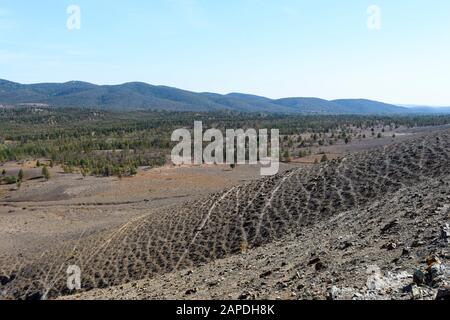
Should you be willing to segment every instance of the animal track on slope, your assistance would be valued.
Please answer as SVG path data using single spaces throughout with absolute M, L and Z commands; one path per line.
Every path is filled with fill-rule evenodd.
M 362 208 L 395 192 L 400 188 L 414 185 L 429 179 L 437 179 L 450 174 L 450 132 L 446 131 L 376 150 L 350 155 L 343 159 L 311 167 L 292 170 L 286 173 L 231 188 L 221 193 L 179 206 L 152 211 L 116 230 L 90 236 L 77 242 L 64 243 L 58 250 L 54 250 L 33 261 L 0 261 L 0 274 L 5 274 L 9 281 L 0 288 L 0 296 L 24 299 L 50 298 L 70 293 L 66 286 L 68 265 L 77 265 L 81 269 L 82 291 L 119 285 L 144 278 L 181 269 L 194 267 L 241 252 L 244 248 L 256 248 L 299 231 L 304 227 L 351 209 Z

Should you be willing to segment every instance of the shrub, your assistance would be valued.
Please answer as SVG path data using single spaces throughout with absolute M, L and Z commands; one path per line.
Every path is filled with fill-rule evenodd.
M 291 159 L 290 154 L 288 150 L 287 149 L 284 153 L 283 157 L 285 162 L 291 162 Z
M 21 181 L 19 182 L 23 181 L 24 177 L 24 173 L 22 169 L 20 169 L 18 173 L 18 181 Z
M 49 180 L 50 178 L 50 174 L 47 166 L 44 166 L 42 169 L 42 174 L 45 180 Z
M 9 176 L 4 178 L 3 177 L 2 182 L 9 185 L 14 184 L 16 184 L 18 180 L 17 181 L 17 177 L 13 176 Z

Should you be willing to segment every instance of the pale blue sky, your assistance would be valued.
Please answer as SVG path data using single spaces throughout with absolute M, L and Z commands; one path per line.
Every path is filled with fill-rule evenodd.
M 413 104 L 450 105 L 450 0 L 344 0 L 222 0 L 67 0 L 0 0 L 0 78 L 26 83 L 80 80 L 103 84 L 113 84 L 134 81 L 173 86 L 194 91 L 229 92 L 246 92 L 275 98 L 290 96 L 315 96 L 329 99 L 338 98 L 368 98 L 394 103 Z M 81 8 L 81 29 L 71 31 L 66 28 L 67 6 L 75 4 Z M 381 10 L 381 31 L 369 30 L 367 26 L 367 7 L 377 4 Z

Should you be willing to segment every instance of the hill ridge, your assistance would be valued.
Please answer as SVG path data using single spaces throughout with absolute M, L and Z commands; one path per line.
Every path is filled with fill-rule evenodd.
M 161 85 L 151 85 L 144 82 L 130 82 L 114 85 L 99 85 L 81 81 L 70 81 L 62 83 L 48 83 L 22 84 L 0 79 L 0 104 L 4 105 L 37 104 L 44 104 L 55 107 L 73 107 L 98 108 L 125 111 L 146 110 L 191 111 L 205 112 L 210 111 L 225 111 L 271 113 L 306 114 L 389 114 L 408 113 L 410 109 L 403 107 L 365 99 L 351 99 L 329 100 L 311 97 L 294 97 L 279 99 L 272 99 L 260 96 L 242 93 L 221 94 L 206 92 L 199 93 Z

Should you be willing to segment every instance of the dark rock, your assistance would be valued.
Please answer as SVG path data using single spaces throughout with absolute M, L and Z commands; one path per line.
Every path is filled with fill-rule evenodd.
M 354 243 L 350 241 L 344 241 L 346 242 L 342 242 L 339 246 L 340 251 L 341 250 L 345 250 L 346 249 L 354 246 Z
M 390 222 L 381 229 L 382 234 L 385 234 L 391 231 L 396 228 L 399 224 L 399 223 L 398 219 L 396 219 Z
M 443 300 L 447 301 L 450 300 L 450 286 L 445 286 L 447 287 L 440 288 L 438 291 L 436 298 L 436 300 Z
M 288 284 L 284 282 L 277 282 L 275 286 L 276 289 L 281 290 L 286 289 L 288 286 Z
M 318 263 L 319 261 L 320 263 L 320 258 L 316 257 L 312 259 L 308 262 L 308 266 L 314 265 Z
M 397 244 L 393 242 L 391 242 L 382 246 L 382 249 L 386 249 L 390 251 L 397 249 Z
M 404 293 L 408 293 L 411 297 L 411 299 L 416 300 L 422 299 L 423 297 L 423 292 L 420 287 L 416 284 L 409 284 L 409 285 L 402 288 L 402 292 Z
M 192 288 L 194 289 L 188 289 L 185 293 L 185 295 L 191 295 L 197 293 L 197 288 Z
M 249 292 L 245 292 L 241 294 L 238 298 L 238 300 L 255 300 L 256 298 L 256 294 L 253 293 L 248 291 Z
M 413 279 L 414 283 L 420 286 L 421 285 L 425 283 L 425 273 L 420 270 L 416 270 L 413 275 Z
M 441 227 L 441 239 L 445 240 L 446 242 L 450 242 L 450 226 L 447 222 L 445 225 Z
M 8 276 L 0 275 L 0 285 L 4 286 L 5 285 L 9 283 L 11 281 L 9 277 Z
M 319 262 L 315 264 L 315 270 L 317 271 L 321 271 L 326 269 L 326 268 L 325 264 L 319 261 Z
M 28 301 L 35 301 L 42 300 L 42 294 L 38 292 L 33 292 L 35 293 L 29 293 L 25 296 L 25 300 Z
M 426 275 L 427 284 L 433 287 L 435 287 L 439 285 L 443 281 L 444 273 L 445 269 L 443 265 L 439 263 L 436 263 L 430 267 Z
M 403 287 L 402 290 L 403 293 L 410 293 L 412 290 L 413 284 L 409 284 L 409 285 Z
M 407 256 L 411 254 L 411 249 L 409 247 L 405 247 L 402 252 L 402 256 Z
M 259 275 L 261 276 L 258 276 L 262 279 L 270 276 L 271 274 L 272 276 L 272 272 L 273 271 L 269 270 L 267 271 L 266 271 Z
M 420 240 L 415 240 L 411 245 L 411 247 L 415 248 L 418 247 L 425 245 L 425 242 Z

